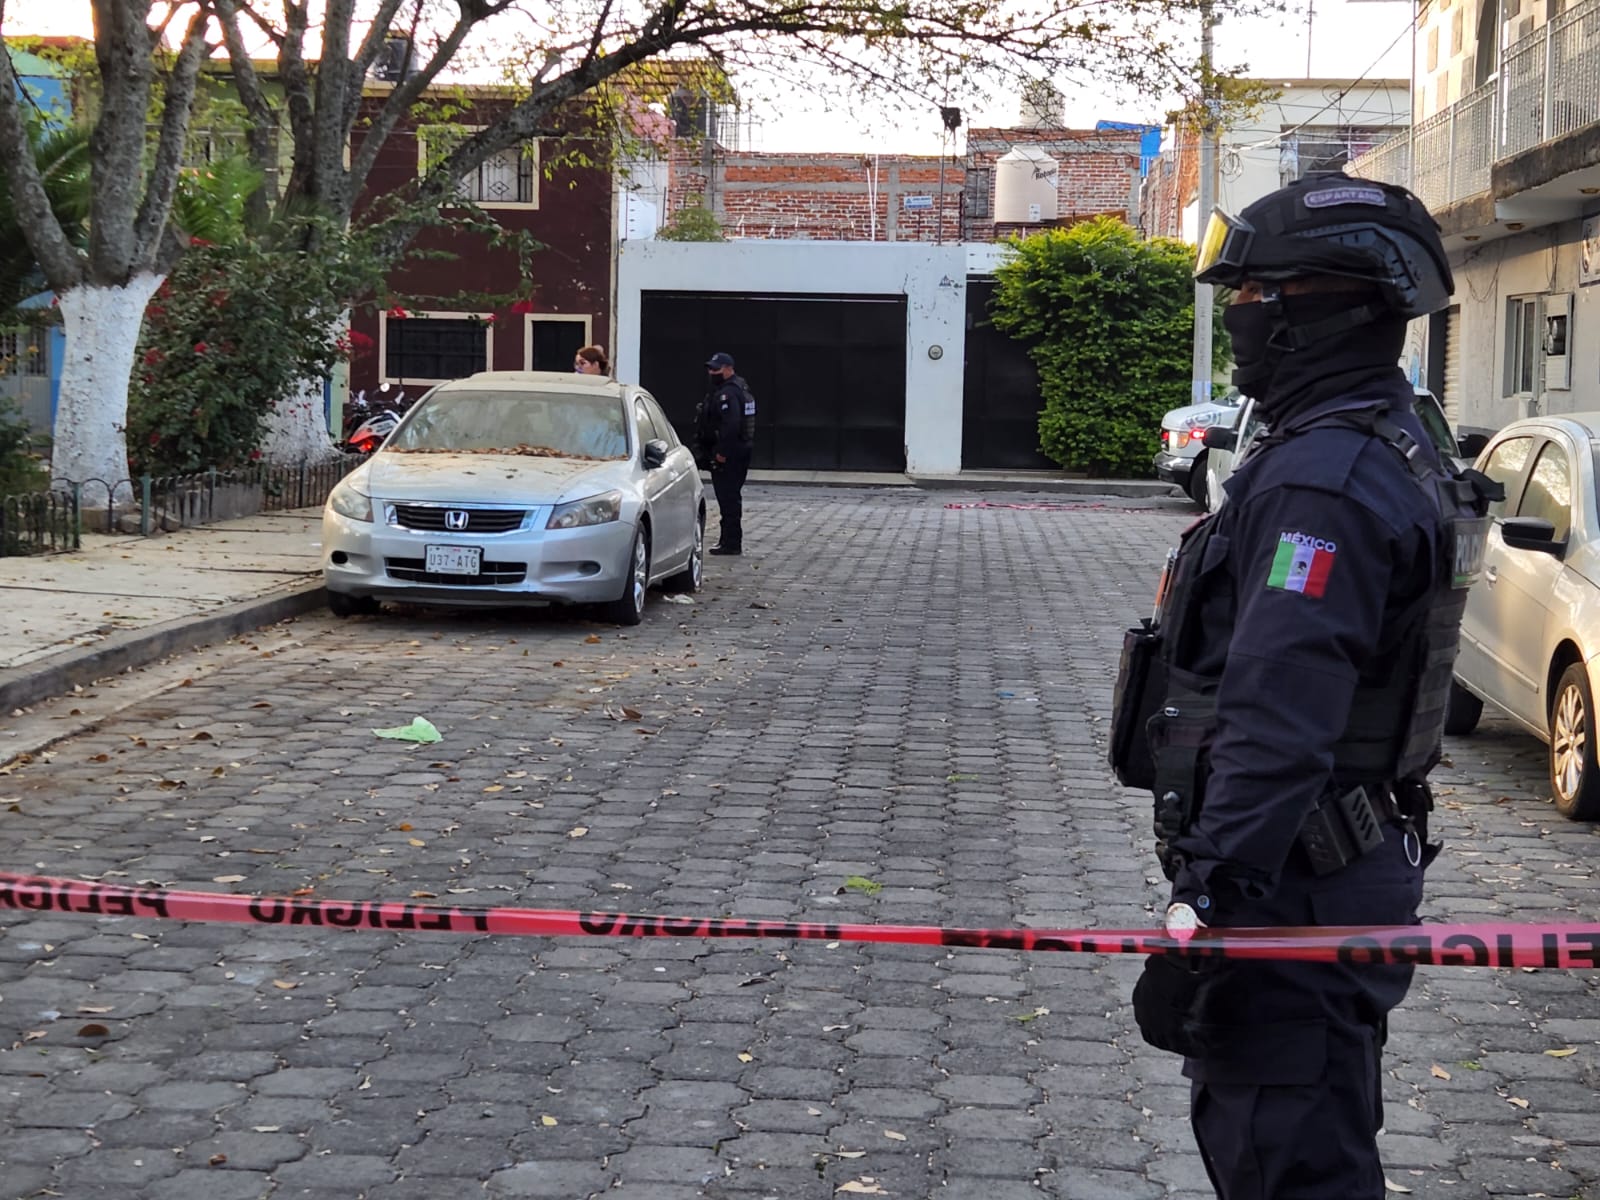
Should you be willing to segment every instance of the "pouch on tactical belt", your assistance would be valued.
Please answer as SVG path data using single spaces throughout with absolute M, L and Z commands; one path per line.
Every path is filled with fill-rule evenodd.
M 1147 725 L 1166 699 L 1167 683 L 1162 651 L 1164 638 L 1151 620 L 1145 618 L 1139 626 L 1128 630 L 1124 635 L 1122 653 L 1113 698 L 1108 760 L 1120 784 L 1129 788 L 1150 789 L 1155 782 L 1155 766 L 1147 735 Z

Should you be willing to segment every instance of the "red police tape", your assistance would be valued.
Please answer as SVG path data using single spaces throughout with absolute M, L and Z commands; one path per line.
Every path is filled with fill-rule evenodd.
M 1600 924 L 1510 924 L 1202 930 L 1183 940 L 1150 930 L 1106 931 L 1031 929 L 975 929 L 630 915 L 617 913 L 473 907 L 287 897 L 261 897 L 146 888 L 0 873 L 0 909 L 260 925 L 551 937 L 584 936 L 797 939 L 1100 954 L 1170 953 L 1188 956 L 1370 964 L 1393 963 L 1448 966 L 1600 968 Z

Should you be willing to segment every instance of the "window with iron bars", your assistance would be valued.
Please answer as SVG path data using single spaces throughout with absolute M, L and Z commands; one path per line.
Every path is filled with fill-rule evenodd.
M 9 329 L 0 331 L 0 375 L 33 377 L 38 378 L 47 376 L 49 372 L 49 360 L 47 350 L 47 329 L 35 326 Z
M 993 169 L 989 168 L 969 168 L 966 173 L 962 196 L 963 216 L 970 220 L 988 220 L 993 216 L 992 188 Z
M 537 181 L 538 155 L 537 142 L 528 142 L 499 152 L 465 175 L 457 184 L 456 193 L 461 199 L 485 206 L 537 207 Z M 465 139 L 479 130 L 473 126 L 427 126 L 418 130 L 419 174 L 424 173 L 438 164 Z
M 1280 185 L 1286 185 L 1309 175 L 1341 171 L 1347 163 L 1387 140 L 1398 131 L 1398 127 L 1308 126 L 1290 133 L 1286 132 L 1280 145 Z

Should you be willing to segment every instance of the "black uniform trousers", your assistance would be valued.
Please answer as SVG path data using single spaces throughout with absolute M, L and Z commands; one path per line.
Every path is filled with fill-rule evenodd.
M 1185 1060 L 1184 1074 L 1192 1080 L 1191 1122 L 1207 1171 L 1220 1200 L 1383 1200 L 1386 1190 L 1375 1137 L 1383 1122 L 1380 1066 L 1388 1012 L 1402 1001 L 1414 973 L 1410 965 L 1373 966 L 1282 962 L 1233 962 L 1220 965 L 1216 1001 L 1202 1017 L 1223 1048 L 1215 1057 Z M 1422 868 L 1409 862 L 1421 848 L 1392 823 L 1378 849 L 1337 872 L 1318 878 L 1297 848 L 1281 884 L 1270 900 L 1245 902 L 1227 911 L 1228 926 L 1415 925 L 1422 892 Z
M 720 512 L 720 547 L 742 551 L 742 490 L 747 477 L 751 461 L 751 452 L 747 449 L 740 449 L 726 456 L 727 462 L 713 462 L 711 469 L 713 486 Z

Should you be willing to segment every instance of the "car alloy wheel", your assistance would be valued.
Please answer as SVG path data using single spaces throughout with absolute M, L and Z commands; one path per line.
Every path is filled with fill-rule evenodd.
M 1554 778 L 1556 789 L 1563 800 L 1569 801 L 1578 794 L 1583 782 L 1583 756 L 1587 738 L 1587 716 L 1579 689 L 1569 685 L 1558 698 L 1552 735 L 1553 742 Z
M 690 591 L 698 591 L 703 582 L 705 542 L 704 520 L 702 516 L 695 521 L 693 548 L 689 569 L 691 580 Z
M 1594 724 L 1594 705 L 1586 667 L 1582 661 L 1570 664 L 1558 681 L 1549 722 L 1549 772 L 1554 801 L 1560 813 L 1572 819 L 1589 820 L 1600 818 L 1600 768 L 1596 764 L 1596 746 Z
M 633 551 L 631 596 L 635 612 L 643 614 L 648 586 L 648 555 L 644 538 L 638 535 L 634 542 Z

